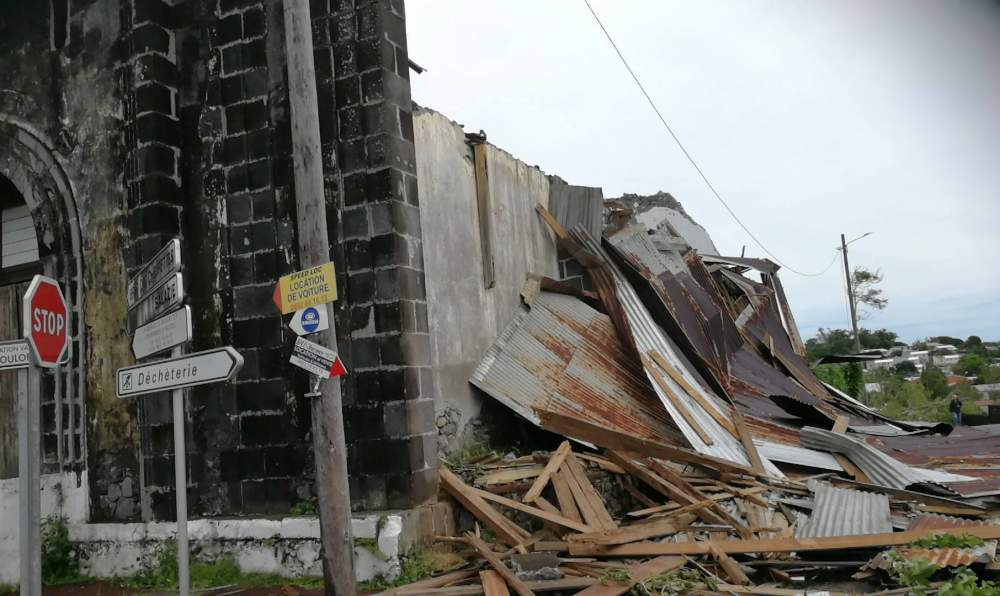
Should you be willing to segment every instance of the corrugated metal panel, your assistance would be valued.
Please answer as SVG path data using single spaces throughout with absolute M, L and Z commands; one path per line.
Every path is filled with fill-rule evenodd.
M 937 482 L 938 475 L 905 464 L 874 448 L 863 441 L 846 435 L 811 427 L 804 427 L 801 431 L 801 442 L 804 447 L 842 454 L 846 456 L 868 476 L 874 484 L 900 489 L 914 485 Z M 950 493 L 954 492 L 942 486 L 941 491 Z
M 690 371 L 691 365 L 668 336 L 655 322 L 635 291 L 599 243 L 578 226 L 573 232 L 573 236 L 593 255 L 602 261 L 612 277 L 613 291 L 622 309 L 628 331 L 638 352 L 643 355 L 656 351 L 674 367 L 695 390 L 701 391 L 703 399 L 717 404 L 718 398 L 705 390 Z M 749 461 L 741 444 L 693 399 L 688 396 L 683 388 L 665 374 L 663 381 L 676 395 L 683 399 L 693 419 L 702 428 L 713 442 L 708 446 L 691 427 L 657 383 L 652 374 L 646 371 L 649 382 L 674 422 L 692 447 L 698 452 L 718 457 L 744 465 L 749 465 Z M 781 477 L 782 473 L 770 462 L 765 459 L 764 464 L 768 472 Z
M 834 457 L 828 453 L 760 439 L 753 439 L 761 456 L 771 460 L 815 468 L 836 471 L 843 471 L 842 467 Z
M 541 291 L 531 303 L 530 310 L 516 317 L 486 353 L 469 381 L 538 426 L 538 410 L 546 410 L 569 415 L 647 439 L 679 441 L 683 440 L 634 365 L 634 360 L 624 350 L 610 319 L 574 297 Z
M 955 548 L 901 548 L 895 549 L 903 559 L 910 560 L 921 558 L 926 559 L 933 564 L 942 567 L 948 567 L 967 566 L 976 563 L 985 563 L 994 560 L 996 555 L 997 541 L 992 539 L 981 546 L 967 549 Z M 935 514 L 924 514 L 911 522 L 906 530 L 945 530 L 956 529 L 955 534 L 961 534 L 961 527 L 986 526 L 990 523 Z M 888 569 L 889 563 L 883 553 L 874 558 L 865 568 Z
M 823 483 L 811 482 L 810 487 L 815 491 L 815 500 L 812 512 L 805 524 L 799 526 L 796 532 L 796 538 L 811 538 L 888 533 L 893 531 L 888 497 L 884 495 L 834 487 Z
M 570 230 L 581 224 L 593 237 L 600 237 L 603 229 L 604 207 L 604 200 L 601 188 L 570 185 L 550 177 L 549 205 L 548 209 L 555 219 L 567 230 Z

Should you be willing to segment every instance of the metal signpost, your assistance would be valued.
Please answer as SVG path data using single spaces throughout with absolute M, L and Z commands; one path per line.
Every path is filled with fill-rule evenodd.
M 187 525 L 186 466 L 183 388 L 229 380 L 242 368 L 243 357 L 229 346 L 183 356 L 183 345 L 192 339 L 192 320 L 190 307 L 185 305 L 175 310 L 184 300 L 184 292 L 179 239 L 172 239 L 129 280 L 126 297 L 129 310 L 129 325 L 133 333 L 132 348 L 137 361 L 170 350 L 170 358 L 119 369 L 116 374 L 116 393 L 120 399 L 171 390 L 173 416 L 176 508 L 177 514 L 177 534 L 178 588 L 181 596 L 188 596 L 190 582 Z
M 41 596 L 40 475 L 40 368 L 55 368 L 67 362 L 70 356 L 69 330 L 71 325 L 71 313 L 57 281 L 37 274 L 30 283 L 23 299 L 22 342 L 4 342 L 0 347 L 1 359 L 8 363 L 0 368 L 18 368 L 18 405 L 17 409 L 19 480 L 20 595 L 25 596 Z M 29 355 L 24 357 L 25 349 Z

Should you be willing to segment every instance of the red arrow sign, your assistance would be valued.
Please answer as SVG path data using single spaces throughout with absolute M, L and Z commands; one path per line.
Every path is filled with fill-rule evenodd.
M 69 310 L 58 283 L 53 279 L 36 274 L 23 298 L 24 312 L 24 335 L 36 357 L 39 366 L 53 368 L 66 360 L 69 352 L 69 331 L 70 319 Z

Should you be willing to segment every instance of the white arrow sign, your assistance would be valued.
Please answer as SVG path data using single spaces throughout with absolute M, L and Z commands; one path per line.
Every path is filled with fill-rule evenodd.
M 122 398 L 230 380 L 243 365 L 243 357 L 229 345 L 176 358 L 118 369 L 117 374 L 116 392 L 118 397 Z
M 288 326 L 297 334 L 301 336 L 325 330 L 329 328 L 326 304 L 317 306 L 309 307 L 295 312 Z
M 181 262 L 180 241 L 175 238 L 170 241 L 151 258 L 128 282 L 126 296 L 128 308 L 132 307 L 152 289 L 172 274 L 180 270 Z
M 136 329 L 132 343 L 132 348 L 136 359 L 142 359 L 190 341 L 192 334 L 192 320 L 190 307 L 186 305 L 177 310 Z
M 128 314 L 130 329 L 134 330 L 173 308 L 181 303 L 184 298 L 183 275 L 179 273 L 175 273 L 163 281 L 144 298 L 130 309 Z
M 31 362 L 29 344 L 24 340 L 16 340 L 10 341 L 0 342 L 0 370 L 8 370 L 27 367 Z

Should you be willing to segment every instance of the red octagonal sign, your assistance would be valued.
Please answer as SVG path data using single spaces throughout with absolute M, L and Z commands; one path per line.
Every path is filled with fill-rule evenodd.
M 53 368 L 67 361 L 69 356 L 69 341 L 68 332 L 70 324 L 69 310 L 58 283 L 53 279 L 40 275 L 36 275 L 29 286 L 23 299 L 24 325 L 24 335 L 36 357 L 37 364 L 42 367 Z

